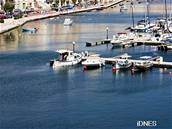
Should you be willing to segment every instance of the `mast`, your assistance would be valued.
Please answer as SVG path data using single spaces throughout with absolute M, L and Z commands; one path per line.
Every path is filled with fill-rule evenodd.
M 148 25 L 150 22 L 150 10 L 149 12 L 150 6 L 150 0 L 148 0 L 146 1 L 147 9 L 147 18 L 144 20 L 147 20 Z
M 168 23 L 168 17 L 167 4 L 167 0 L 165 0 L 165 21 L 166 19 L 167 32 L 172 33 L 169 28 Z
M 134 19 L 133 6 L 134 4 L 132 0 L 131 1 L 131 5 L 132 17 L 132 21 L 133 27 L 134 29 L 134 23 L 135 25 Z

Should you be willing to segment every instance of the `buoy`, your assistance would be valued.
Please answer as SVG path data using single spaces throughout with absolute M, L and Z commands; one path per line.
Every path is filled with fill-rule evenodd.
M 117 70 L 115 66 L 112 66 L 112 72 L 116 72 Z
M 131 74 L 133 75 L 135 72 L 135 68 L 133 68 L 135 67 L 131 68 Z

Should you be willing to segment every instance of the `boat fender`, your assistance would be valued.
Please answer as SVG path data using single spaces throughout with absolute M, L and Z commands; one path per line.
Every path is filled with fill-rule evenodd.
M 50 66 L 52 67 L 54 63 L 54 60 L 50 60 Z
M 83 71 L 86 70 L 87 70 L 87 66 L 84 65 L 83 67 Z
M 115 64 L 112 64 L 112 72 L 116 72 L 117 71 L 117 67 L 116 69 Z

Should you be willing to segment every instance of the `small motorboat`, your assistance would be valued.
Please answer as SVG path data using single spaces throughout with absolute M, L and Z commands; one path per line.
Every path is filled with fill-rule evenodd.
M 124 69 L 128 69 L 132 66 L 132 62 L 127 59 L 131 58 L 131 56 L 126 53 L 124 54 L 123 54 L 119 56 L 115 57 L 119 60 L 115 62 L 116 63 L 111 66 L 113 66 L 112 69 L 114 70 L 118 70 L 122 69 L 120 70 Z
M 73 22 L 74 21 L 69 18 L 66 18 L 64 21 L 64 26 L 71 26 Z
M 50 61 L 50 66 L 52 66 L 54 68 L 62 67 L 67 66 L 72 66 L 78 64 L 82 61 L 83 54 L 79 53 L 76 53 L 70 50 L 65 50 L 61 49 L 63 50 L 59 50 L 55 51 L 59 54 L 60 58 L 59 59 L 55 59 Z
M 39 30 L 36 28 L 22 28 L 22 32 L 26 32 L 35 33 Z
M 120 8 L 120 12 L 123 13 L 127 11 L 128 9 L 126 5 L 122 5 Z
M 132 66 L 132 62 L 130 62 L 130 61 L 126 59 L 126 60 L 117 61 L 115 65 L 116 69 L 116 70 L 121 69 L 128 69 Z
M 118 37 L 119 36 L 113 35 L 113 37 L 111 41 L 111 43 L 113 46 L 113 48 L 117 48 L 122 46 L 123 40 Z
M 88 56 L 86 60 L 82 62 L 82 64 L 84 68 L 84 70 L 93 69 L 99 68 L 105 65 L 105 61 L 97 55 L 90 55 L 89 58 Z
M 144 72 L 152 68 L 153 67 L 153 63 L 149 60 L 153 57 L 149 56 L 144 56 L 139 58 L 143 60 L 141 61 L 135 62 L 132 70 L 135 71 L 139 71 Z
M 134 40 L 136 36 L 134 33 L 130 33 L 120 32 L 122 33 L 117 33 L 117 35 L 113 35 L 113 37 L 111 41 L 111 43 L 113 46 L 113 48 L 118 47 L 122 47 L 123 46 L 123 42 L 124 43 Z

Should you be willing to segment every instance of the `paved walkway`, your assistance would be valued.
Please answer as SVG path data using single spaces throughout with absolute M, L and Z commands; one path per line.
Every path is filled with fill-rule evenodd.
M 34 15 L 26 17 L 24 17 L 20 19 L 15 20 L 13 19 L 5 19 L 5 23 L 0 23 L 0 34 L 1 34 L 8 31 L 13 29 L 26 23 L 27 22 L 37 20 L 53 17 L 61 15 L 65 15 L 73 13 L 87 12 L 87 11 L 99 9 L 103 8 L 107 8 L 114 5 L 124 1 L 126 0 L 116 0 L 112 2 L 104 5 L 105 6 L 93 6 L 86 8 L 76 9 L 68 11 L 61 12 L 57 12 L 53 11 L 47 13 Z

